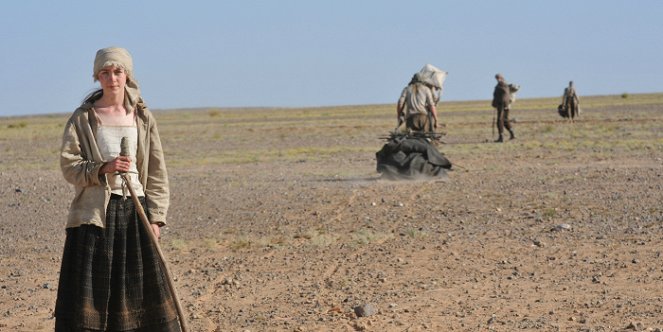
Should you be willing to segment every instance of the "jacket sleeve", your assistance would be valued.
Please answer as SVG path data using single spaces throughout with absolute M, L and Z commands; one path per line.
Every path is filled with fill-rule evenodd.
M 146 201 L 151 223 L 166 223 L 166 218 L 169 205 L 169 189 L 168 176 L 161 142 L 156 123 L 152 117 L 149 124 L 150 132 L 148 139 L 150 140 L 149 144 L 150 148 L 148 152 L 148 171 L 145 192 Z
M 99 173 L 100 168 L 103 166 L 103 162 L 96 162 L 88 159 L 82 150 L 80 141 L 79 132 L 73 117 L 66 124 L 63 136 L 60 157 L 60 165 L 64 178 L 73 185 L 81 187 L 103 185 L 104 181 Z
M 434 96 L 432 89 L 428 88 L 426 92 L 426 105 L 428 110 L 430 110 L 431 107 L 435 107 L 436 105 L 435 99 Z
M 397 107 L 398 109 L 402 109 L 405 105 L 406 98 L 407 94 L 407 87 L 403 89 L 401 94 L 399 98 L 397 103 Z

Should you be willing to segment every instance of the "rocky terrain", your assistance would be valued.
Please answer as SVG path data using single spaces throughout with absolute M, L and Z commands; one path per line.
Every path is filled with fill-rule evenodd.
M 172 204 L 161 242 L 192 331 L 662 331 L 663 315 L 663 94 L 590 97 L 581 99 L 582 116 L 573 124 L 556 115 L 556 99 L 519 100 L 513 110 L 517 140 L 492 144 L 491 111 L 488 101 L 443 103 L 438 107 L 446 135 L 439 148 L 455 165 L 446 178 L 423 181 L 386 181 L 375 172 L 375 155 L 395 121 L 393 105 L 296 109 L 227 109 L 155 111 L 169 166 Z M 58 163 L 60 137 L 67 115 L 0 119 L 0 331 L 51 331 L 67 209 L 74 192 L 60 174 Z

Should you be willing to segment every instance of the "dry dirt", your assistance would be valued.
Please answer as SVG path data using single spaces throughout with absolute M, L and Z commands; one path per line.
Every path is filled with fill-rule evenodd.
M 573 124 L 556 116 L 556 100 L 520 100 L 513 109 L 517 139 L 503 144 L 491 143 L 491 114 L 488 102 L 441 103 L 440 110 L 447 134 L 440 148 L 455 165 L 444 180 L 404 182 L 383 181 L 375 171 L 375 154 L 384 142 L 378 138 L 394 127 L 393 105 L 287 110 L 181 110 L 156 112 L 169 165 L 172 195 L 169 223 L 163 234 L 162 245 L 192 331 L 660 331 L 663 325 L 663 97 L 659 94 L 586 98 L 580 120 Z M 67 209 L 74 192 L 59 173 L 57 156 L 64 115 L 0 119 L 0 331 L 51 331 Z M 376 310 L 367 317 L 357 317 L 354 308 L 365 304 Z

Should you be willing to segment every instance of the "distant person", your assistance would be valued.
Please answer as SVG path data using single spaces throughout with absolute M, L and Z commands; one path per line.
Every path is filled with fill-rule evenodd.
M 576 118 L 574 117 L 578 116 L 579 103 L 579 99 L 575 90 L 573 81 L 569 81 L 569 86 L 564 89 L 564 93 L 562 99 L 562 104 L 572 122 Z
M 495 142 L 503 142 L 503 133 L 505 126 L 510 134 L 510 139 L 515 139 L 515 135 L 509 120 L 509 116 L 510 104 L 513 100 L 511 96 L 511 88 L 502 75 L 498 73 L 495 77 L 497 81 L 493 94 L 492 106 L 497 109 L 496 123 L 497 121 L 498 132 L 499 136 Z
M 60 156 L 60 164 L 64 178 L 74 186 L 76 194 L 70 206 L 66 226 L 66 234 L 55 311 L 55 331 L 151 331 L 170 332 L 181 331 L 173 295 L 163 271 L 157 249 L 150 241 L 148 231 L 160 237 L 160 227 L 165 225 L 169 201 L 169 187 L 164 155 L 155 119 L 142 100 L 137 82 L 134 77 L 132 59 L 128 51 L 122 48 L 112 47 L 99 50 L 94 60 L 93 75 L 95 81 L 99 81 L 101 88 L 91 93 L 70 117 L 65 126 Z M 148 216 L 152 227 L 149 231 L 143 226 L 120 176 L 118 172 L 127 172 L 131 183 Z M 121 137 L 129 137 L 129 156 L 119 156 Z
M 404 117 L 407 128 L 413 131 L 430 131 L 438 127 L 438 118 L 436 110 L 436 106 L 437 100 L 434 91 L 435 87 L 422 81 L 419 74 L 415 74 L 408 85 L 403 90 L 397 104 L 397 117 L 399 125 Z M 432 119 L 432 123 L 428 122 Z

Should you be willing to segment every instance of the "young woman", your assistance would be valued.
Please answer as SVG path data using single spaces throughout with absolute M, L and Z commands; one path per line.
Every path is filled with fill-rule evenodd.
M 165 225 L 169 201 L 169 185 L 162 147 L 155 119 L 142 100 L 138 85 L 133 75 L 133 64 L 129 52 L 123 48 L 111 47 L 99 50 L 96 54 L 93 73 L 95 81 L 99 81 L 100 89 L 90 94 L 74 112 L 65 126 L 60 158 L 61 168 L 65 179 L 75 186 L 75 196 L 70 206 L 66 229 L 66 236 L 55 313 L 55 331 L 180 331 L 174 299 L 160 263 L 158 254 L 138 216 L 126 186 L 118 172 L 128 172 L 129 181 L 145 210 L 151 223 L 151 230 L 159 238 L 161 226 Z M 129 140 L 129 156 L 120 156 L 122 136 Z

